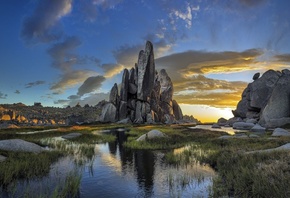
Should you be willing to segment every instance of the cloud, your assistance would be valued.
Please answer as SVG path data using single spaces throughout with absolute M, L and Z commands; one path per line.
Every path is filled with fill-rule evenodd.
M 286 62 L 290 63 L 290 54 L 278 54 L 280 55 L 275 55 L 274 57 L 274 61 L 281 62 Z
M 84 98 L 83 99 L 75 97 L 76 95 L 69 96 L 68 99 L 62 99 L 54 101 L 54 104 L 58 104 L 64 106 L 69 106 L 67 105 L 74 106 L 78 103 L 82 106 L 86 105 L 87 104 L 93 106 L 97 105 L 100 101 L 105 100 L 107 100 L 108 102 L 109 97 L 109 93 L 93 93 L 95 94 L 91 94 Z
M 102 64 L 102 66 L 101 66 L 104 71 L 105 74 L 104 75 L 105 78 L 110 78 L 123 71 L 124 67 L 123 65 L 119 64 Z
M 113 51 L 113 55 L 115 58 L 117 63 L 115 64 L 103 64 L 102 67 L 105 73 L 105 77 L 106 77 L 110 78 L 119 73 L 125 68 L 129 69 L 135 66 L 135 63 L 139 62 L 138 61 L 138 57 L 140 50 L 144 50 L 145 45 L 144 44 L 147 40 L 151 41 L 153 44 L 154 50 L 154 54 L 155 58 L 160 56 L 166 53 L 171 50 L 173 45 L 168 43 L 165 38 L 159 38 L 155 35 L 151 34 L 148 34 L 143 37 L 144 41 L 142 44 L 132 45 L 123 45 L 121 46 L 117 49 Z
M 156 59 L 156 66 L 159 68 L 163 68 L 167 70 L 174 75 L 173 78 L 180 78 L 181 75 L 185 78 L 198 74 L 224 73 L 229 73 L 243 71 L 248 70 L 257 69 L 258 61 L 255 59 L 264 53 L 259 49 L 251 49 L 241 52 L 228 51 L 220 52 L 194 51 L 189 51 L 178 53 L 176 53 Z M 255 64 L 255 68 L 251 67 Z
M 25 88 L 29 88 L 40 85 L 45 84 L 45 81 L 37 80 L 39 81 L 32 82 L 25 84 Z
M 38 2 L 37 6 L 32 15 L 25 18 L 23 22 L 23 26 L 22 28 L 21 35 L 26 41 L 31 42 L 48 42 L 59 39 L 59 33 L 52 32 L 52 29 L 60 19 L 70 13 L 72 9 L 72 0 L 42 0 Z
M 101 87 L 102 83 L 103 82 L 105 81 L 105 77 L 101 76 L 92 76 L 94 77 L 90 77 L 85 80 L 83 84 L 79 87 L 77 95 L 83 96 L 85 94 L 95 91 Z
M 218 107 L 235 107 L 237 103 L 241 98 L 241 94 L 246 87 L 248 83 L 240 81 L 232 81 L 220 80 L 208 78 L 202 75 L 197 75 L 188 79 L 183 79 L 178 82 L 174 83 L 174 89 L 175 93 L 174 98 L 180 103 L 189 104 L 193 104 L 206 105 Z
M 8 95 L 3 93 L 0 91 L 0 99 L 7 99 Z
M 72 95 L 68 97 L 68 99 L 73 100 L 81 99 L 79 98 L 82 96 L 76 95 Z
M 18 94 L 20 94 L 20 92 L 21 91 L 17 90 L 13 93 Z
M 221 108 L 228 107 L 235 108 L 239 100 L 241 100 L 241 95 L 242 91 L 236 91 L 234 92 L 215 92 L 217 93 L 209 92 L 199 92 L 193 93 L 190 95 L 176 95 L 175 94 L 174 99 L 178 101 L 179 104 L 185 104 L 200 105 L 204 105 Z
M 70 71 L 72 66 L 75 64 L 79 63 L 78 62 L 79 57 L 75 54 L 72 53 L 73 50 L 81 45 L 81 42 L 79 38 L 75 36 L 71 36 L 73 37 L 68 37 L 62 42 L 54 44 L 47 52 L 52 57 L 53 61 L 52 66 L 53 64 L 53 67 L 57 68 L 63 71 L 64 72 Z
M 187 91 L 191 90 L 196 91 L 210 91 L 219 90 L 236 91 L 240 89 L 240 87 L 246 87 L 247 83 L 246 82 L 238 81 L 232 81 L 220 80 L 208 78 L 202 75 L 196 75 L 186 79 L 184 78 L 180 79 L 180 81 L 174 82 L 174 89 L 177 93 L 181 91 L 187 90 Z
M 65 73 L 61 75 L 60 80 L 52 85 L 49 89 L 54 91 L 54 93 L 59 94 L 63 93 L 63 91 L 69 88 L 71 88 L 83 82 L 89 77 L 97 74 L 96 72 L 88 70 L 74 70 Z

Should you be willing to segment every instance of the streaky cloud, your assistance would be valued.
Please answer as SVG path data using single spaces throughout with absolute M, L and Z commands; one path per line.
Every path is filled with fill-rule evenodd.
M 100 88 L 102 84 L 105 80 L 106 78 L 102 76 L 93 76 L 88 78 L 87 78 L 81 86 L 79 87 L 77 95 L 83 96 L 85 94 L 90 93 L 94 91 L 95 91 Z
M 43 42 L 45 43 L 60 39 L 61 33 L 57 33 L 52 30 L 53 28 L 60 19 L 70 13 L 72 9 L 72 0 L 42 0 L 37 2 L 38 3 L 32 15 L 25 18 L 23 22 L 23 26 L 21 31 L 21 35 L 24 40 L 28 42 Z
M 72 66 L 77 63 L 78 63 L 78 56 L 75 54 L 71 52 L 82 44 L 79 38 L 75 36 L 70 36 L 72 37 L 68 37 L 62 42 L 57 43 L 47 50 L 48 54 L 52 57 L 53 61 L 52 65 L 56 68 L 61 70 L 64 72 L 70 71 Z
M 54 93 L 56 95 L 63 93 L 65 90 L 73 87 L 83 82 L 89 77 L 93 75 L 96 75 L 96 72 L 88 70 L 72 70 L 74 71 L 70 71 L 63 74 L 61 74 L 60 79 L 50 87 L 50 91 L 51 89 Z
M 25 88 L 30 88 L 36 86 L 45 84 L 46 82 L 41 80 L 37 80 L 39 81 L 32 82 L 25 84 Z

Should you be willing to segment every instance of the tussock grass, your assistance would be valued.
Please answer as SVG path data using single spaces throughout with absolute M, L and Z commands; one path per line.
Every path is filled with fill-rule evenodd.
M 0 183 L 2 187 L 7 185 L 19 179 L 28 179 L 39 178 L 47 175 L 50 169 L 50 165 L 58 160 L 62 155 L 61 153 L 56 151 L 48 152 L 43 152 L 39 154 L 20 152 L 14 152 L 0 151 L 0 154 L 6 156 L 7 158 L 5 161 L 0 163 Z

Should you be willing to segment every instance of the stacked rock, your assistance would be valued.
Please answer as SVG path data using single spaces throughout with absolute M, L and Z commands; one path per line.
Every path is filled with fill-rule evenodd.
M 115 83 L 111 90 L 110 95 L 109 102 L 103 107 L 101 116 L 100 117 L 100 121 L 105 122 L 113 122 L 122 121 L 122 123 L 126 122 L 141 123 L 150 123 L 150 124 L 158 122 L 167 123 L 174 123 L 179 120 L 182 120 L 183 116 L 182 112 L 177 102 L 173 98 L 173 84 L 165 69 L 162 69 L 159 74 L 155 69 L 153 46 L 151 42 L 147 41 L 145 49 L 140 51 L 137 64 L 132 68 L 130 70 L 124 69 L 120 91 L 120 96 L 119 93 L 117 84 Z

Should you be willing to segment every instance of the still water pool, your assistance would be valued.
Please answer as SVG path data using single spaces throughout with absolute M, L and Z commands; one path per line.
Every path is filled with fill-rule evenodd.
M 212 183 L 215 173 L 209 166 L 196 163 L 189 164 L 182 166 L 173 165 L 168 163 L 165 158 L 166 152 L 180 153 L 180 149 L 173 151 L 162 151 L 134 150 L 123 148 L 124 137 L 123 132 L 117 132 L 117 141 L 109 143 L 90 145 L 90 149 L 94 150 L 92 154 L 87 155 L 82 152 L 87 145 L 81 145 L 68 143 L 69 141 L 58 138 L 51 138 L 50 141 L 72 150 L 72 155 L 62 158 L 56 163 L 52 165 L 49 175 L 41 179 L 26 181 L 20 181 L 7 191 L 2 189 L 1 193 L 2 197 L 21 197 L 25 195 L 28 197 L 37 197 L 41 195 L 50 197 L 56 189 L 61 187 L 68 175 L 74 172 L 80 175 L 80 185 L 78 191 L 78 197 L 82 197 L 86 198 L 93 197 L 153 197 L 208 197 L 211 189 Z

